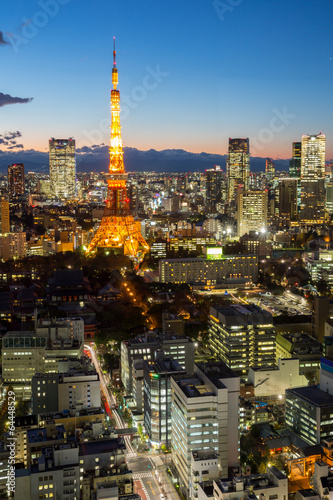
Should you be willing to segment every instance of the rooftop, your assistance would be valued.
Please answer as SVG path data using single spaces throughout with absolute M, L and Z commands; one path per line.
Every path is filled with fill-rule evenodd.
M 286 390 L 286 399 L 288 396 L 288 394 L 294 395 L 304 400 L 310 404 L 319 407 L 333 407 L 333 396 L 318 388 L 318 386 L 307 386 L 303 387 L 289 389 Z
M 38 335 L 37 333 L 30 331 L 9 331 L 1 338 L 17 338 L 21 337 L 30 338 L 45 338 L 45 335 Z
M 43 442 L 55 440 L 60 440 L 64 439 L 65 433 L 65 429 L 63 425 L 54 426 L 52 434 L 48 436 L 47 433 L 47 427 L 43 428 L 31 429 L 27 431 L 27 439 L 30 444 L 33 444 L 39 442 Z
M 199 449 L 197 450 L 193 450 L 192 453 L 192 457 L 194 461 L 209 460 L 213 459 L 217 459 L 217 454 L 215 450 L 213 449 Z
M 97 455 L 101 453 L 106 453 L 113 452 L 118 449 L 126 452 L 126 447 L 123 438 L 113 438 L 113 439 L 90 441 L 91 442 L 84 442 L 79 444 L 79 455 Z
M 197 366 L 202 373 L 212 382 L 213 382 L 216 387 L 221 388 L 221 380 L 225 379 L 234 378 L 238 378 L 238 375 L 222 361 L 212 361 L 214 362 L 198 363 Z
M 178 361 L 170 358 L 165 358 L 161 359 L 158 359 L 150 363 L 146 360 L 145 363 L 150 372 L 154 372 L 161 375 L 170 373 L 169 374 L 177 372 L 183 372 L 184 368 L 180 365 Z
M 182 391 L 187 398 L 201 397 L 210 396 L 215 396 L 215 394 L 209 390 L 202 380 L 197 377 L 191 377 L 187 374 L 182 378 L 176 381 L 176 383 Z
M 301 489 L 297 491 L 304 497 L 309 497 L 318 496 L 318 494 L 312 489 Z
M 242 305 L 236 304 L 226 306 L 212 306 L 210 314 L 216 318 L 221 320 L 225 326 L 232 326 L 247 327 L 248 325 L 252 325 L 256 326 L 261 324 L 273 326 L 273 318 L 271 313 L 253 304 Z

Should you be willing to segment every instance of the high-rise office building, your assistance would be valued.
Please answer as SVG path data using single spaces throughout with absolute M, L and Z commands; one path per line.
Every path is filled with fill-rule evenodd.
M 275 350 L 276 352 L 275 339 L 276 334 L 272 316 L 269 312 L 253 304 L 244 306 L 239 304 L 224 307 L 216 306 L 211 306 L 209 316 L 209 328 L 208 330 L 210 347 L 216 357 L 224 362 L 230 368 L 236 372 L 243 375 L 247 374 L 250 367 L 267 367 L 276 365 Z
M 215 165 L 213 169 L 209 169 L 205 171 L 206 185 L 206 206 L 208 211 L 216 211 L 216 206 L 218 202 L 222 200 L 222 171 L 219 165 Z
M 149 363 L 147 359 L 143 363 L 144 395 L 144 417 L 145 429 L 152 444 L 156 444 L 160 447 L 163 444 L 170 448 L 171 444 L 171 377 L 177 378 L 178 374 L 184 374 L 185 371 L 178 361 L 165 357 L 162 351 L 156 351 L 155 356 L 156 360 Z
M 146 360 L 152 363 L 155 351 L 163 350 L 166 356 L 178 361 L 185 370 L 192 373 L 194 365 L 195 344 L 189 337 L 171 334 L 157 335 L 147 334 L 143 339 L 142 337 L 126 340 L 121 343 L 121 379 L 126 390 L 127 394 L 131 395 L 133 388 L 133 361 L 140 359 Z
M 257 190 L 250 190 L 246 191 L 240 188 L 237 193 L 237 224 L 238 236 L 242 236 L 250 231 L 266 232 L 267 224 L 267 216 L 268 194 L 266 190 L 261 191 Z
M 293 178 L 297 178 L 297 200 L 298 212 L 300 211 L 301 203 L 301 162 L 302 146 L 302 142 L 292 142 L 292 158 L 289 164 L 289 176 Z
M 290 177 L 294 177 L 299 178 L 301 177 L 301 161 L 302 147 L 302 143 L 300 142 L 293 142 L 292 145 L 292 159 L 290 160 L 289 167 L 289 173 Z
M 300 218 L 301 222 L 311 224 L 324 223 L 325 193 L 325 146 L 326 138 L 324 134 L 320 133 L 316 135 L 302 135 L 301 179 L 301 207 Z
M 333 408 L 333 386 L 332 382 L 333 366 L 333 361 L 326 358 L 321 358 L 320 377 L 320 383 L 319 387 L 314 385 L 286 390 L 285 421 L 287 431 L 290 431 L 311 445 L 319 444 L 326 440 L 331 439 L 333 428 L 332 418 Z
M 8 188 L 10 200 L 14 197 L 20 196 L 24 194 L 25 188 L 25 183 L 24 164 L 20 163 L 21 164 L 13 164 L 8 166 Z
M 186 374 L 171 378 L 171 456 L 173 465 L 175 469 L 181 493 L 186 499 L 193 498 L 191 494 L 191 456 L 193 451 L 212 449 L 218 454 L 218 464 L 224 477 L 228 475 L 229 468 L 239 466 L 239 410 L 240 378 L 222 362 L 211 362 L 195 365 L 194 374 Z
M 268 158 L 266 158 L 266 164 L 265 168 L 266 178 L 269 184 L 270 183 L 271 183 L 274 177 L 275 173 L 275 165 L 272 159 Z
M 325 207 L 329 214 L 333 214 L 333 182 L 328 182 L 326 185 L 326 192 L 325 203 Z
M 10 232 L 10 216 L 9 203 L 6 199 L 2 198 L 0 202 L 0 214 L 1 234 L 5 234 Z
M 249 187 L 250 157 L 249 142 L 249 138 L 229 138 L 229 143 L 227 163 L 228 198 L 228 202 L 234 200 L 238 187 L 243 187 L 246 191 Z
M 57 139 L 51 138 L 49 142 L 50 183 L 52 196 L 56 198 L 71 200 L 75 197 L 76 185 L 75 186 L 76 178 L 75 142 L 74 138 L 64 139 Z
M 297 178 L 281 178 L 279 181 L 279 226 L 289 226 L 291 221 L 295 220 L 297 216 L 297 190 L 298 182 Z

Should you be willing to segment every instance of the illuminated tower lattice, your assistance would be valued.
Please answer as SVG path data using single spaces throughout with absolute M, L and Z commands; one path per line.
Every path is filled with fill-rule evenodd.
M 116 53 L 114 49 L 113 54 L 112 83 L 114 88 L 111 91 L 111 133 L 109 173 L 106 177 L 108 186 L 107 198 L 105 202 L 105 208 L 101 223 L 92 240 L 87 250 L 87 253 L 95 252 L 98 248 L 113 249 L 119 249 L 123 248 L 124 254 L 136 259 L 141 253 L 145 253 L 149 248 L 141 233 L 140 222 L 135 221 L 129 210 L 129 200 L 126 193 L 126 187 L 127 175 L 124 169 L 122 140 L 121 136 L 120 113 L 120 93 L 117 89 L 118 81 L 118 71 L 116 67 Z

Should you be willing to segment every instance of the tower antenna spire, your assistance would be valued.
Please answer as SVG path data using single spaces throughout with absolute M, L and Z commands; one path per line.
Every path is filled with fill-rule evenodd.
M 116 56 L 115 41 L 115 37 L 113 37 L 113 66 L 116 67 Z
M 112 79 L 113 89 L 115 90 L 117 89 L 118 79 L 118 71 L 116 65 L 116 56 L 115 41 L 115 37 L 113 37 L 113 60 L 112 75 Z

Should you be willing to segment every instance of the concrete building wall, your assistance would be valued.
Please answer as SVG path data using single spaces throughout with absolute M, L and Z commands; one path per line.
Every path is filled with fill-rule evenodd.
M 285 390 L 294 387 L 299 387 L 308 385 L 308 382 L 305 376 L 299 373 L 299 359 L 292 358 L 288 359 L 278 359 L 278 369 L 273 368 L 269 369 L 257 370 L 251 367 L 248 374 L 248 383 L 253 384 L 255 397 L 284 396 Z
M 60 382 L 58 388 L 58 410 L 61 411 L 65 410 L 74 406 L 74 407 L 82 405 L 82 407 L 101 407 L 100 385 L 99 376 L 96 374 L 94 375 L 69 376 L 71 377 L 64 376 Z

